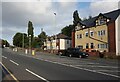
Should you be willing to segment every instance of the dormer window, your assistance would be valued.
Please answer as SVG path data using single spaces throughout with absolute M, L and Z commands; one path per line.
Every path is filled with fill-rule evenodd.
M 78 23 L 76 27 L 76 30 L 80 30 L 85 28 L 85 25 L 83 25 L 79 23 Z
M 107 23 L 105 22 L 109 22 L 109 19 L 107 19 L 103 16 L 99 16 L 97 20 L 96 21 L 96 25 L 102 25 Z
M 102 18 L 98 20 L 98 25 L 102 25 L 105 24 L 105 20 Z

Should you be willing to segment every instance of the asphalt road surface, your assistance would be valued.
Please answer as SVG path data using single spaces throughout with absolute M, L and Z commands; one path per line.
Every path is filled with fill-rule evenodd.
M 76 81 L 85 80 L 114 80 L 118 81 L 120 78 L 119 76 L 118 63 L 117 61 L 107 62 L 104 63 L 105 60 L 100 61 L 87 59 L 81 59 L 81 60 L 77 58 L 72 58 L 64 57 L 54 56 L 44 55 L 43 53 L 39 53 L 39 55 L 33 56 L 22 54 L 15 52 L 12 51 L 8 49 L 3 49 L 2 52 L 2 63 L 9 71 L 14 77 L 12 78 L 18 81 L 25 80 L 37 80 L 45 82 L 58 81 L 63 81 L 72 80 Z

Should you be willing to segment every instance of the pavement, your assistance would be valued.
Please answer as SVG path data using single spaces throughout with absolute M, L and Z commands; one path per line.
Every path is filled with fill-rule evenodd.
M 12 50 L 8 49 L 3 49 L 2 58 L 3 61 L 2 62 L 10 71 L 11 69 L 12 74 L 16 77 L 18 81 L 23 80 L 38 80 L 47 82 L 59 80 L 117 80 L 120 78 L 119 75 L 120 71 L 117 69 L 119 69 L 118 64 L 119 64 L 117 60 L 110 60 L 100 59 L 100 58 L 96 60 L 91 59 L 87 58 L 79 59 L 81 58 L 72 58 L 63 56 L 59 56 L 45 53 L 41 52 L 37 52 L 36 55 L 25 54 L 21 52 L 13 52 Z

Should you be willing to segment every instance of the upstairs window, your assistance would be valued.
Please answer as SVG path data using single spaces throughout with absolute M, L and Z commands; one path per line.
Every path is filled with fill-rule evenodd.
M 107 19 L 102 16 L 100 16 L 96 21 L 96 25 L 102 25 L 106 23 Z
M 88 37 L 88 32 L 85 33 L 86 37 Z
M 90 36 L 94 36 L 94 32 L 90 32 Z
M 79 35 L 77 35 L 77 40 L 79 37 Z
M 106 31 L 104 30 L 100 30 L 102 31 L 98 31 L 98 36 L 102 36 L 106 34 Z
M 82 38 L 82 34 L 81 33 L 79 37 Z
M 102 18 L 98 20 L 98 25 L 102 25 L 105 24 L 105 20 Z

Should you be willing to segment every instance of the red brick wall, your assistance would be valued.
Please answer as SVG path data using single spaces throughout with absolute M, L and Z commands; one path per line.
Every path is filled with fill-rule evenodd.
M 116 52 L 116 47 L 115 34 L 115 21 L 111 23 L 108 23 L 108 40 L 109 52 Z
M 72 35 L 72 46 L 74 49 L 75 45 L 75 32 L 73 30 Z

